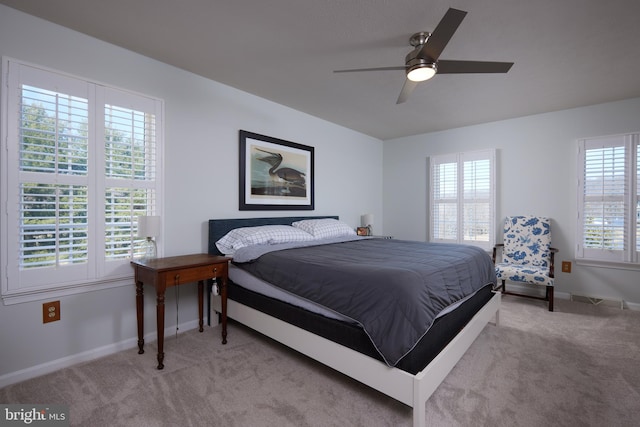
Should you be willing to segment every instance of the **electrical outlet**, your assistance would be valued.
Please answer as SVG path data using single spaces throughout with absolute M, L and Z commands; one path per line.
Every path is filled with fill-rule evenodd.
M 567 273 L 571 273 L 571 267 L 572 269 L 571 262 L 569 261 L 563 261 L 562 264 L 562 272 Z
M 60 301 L 55 301 L 51 302 L 43 303 L 43 323 L 47 323 L 60 320 Z

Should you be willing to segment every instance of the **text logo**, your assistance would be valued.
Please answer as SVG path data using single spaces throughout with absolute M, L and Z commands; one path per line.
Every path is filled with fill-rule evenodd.
M 26 405 L 20 404 L 0 404 L 0 426 L 21 426 L 64 427 L 69 427 L 69 409 L 67 405 L 52 405 L 38 404 L 34 405 L 30 404 Z

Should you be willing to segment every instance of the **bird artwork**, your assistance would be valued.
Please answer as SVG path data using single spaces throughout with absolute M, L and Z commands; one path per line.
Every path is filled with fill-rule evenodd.
M 306 197 L 306 177 L 305 173 L 291 167 L 281 166 L 283 162 L 284 158 L 281 153 L 268 151 L 257 147 L 254 149 L 259 152 L 255 157 L 256 160 L 267 163 L 270 167 L 267 174 L 265 173 L 262 177 L 258 174 L 259 179 L 252 181 L 251 190 L 252 194 L 257 195 L 292 196 L 293 197 Z

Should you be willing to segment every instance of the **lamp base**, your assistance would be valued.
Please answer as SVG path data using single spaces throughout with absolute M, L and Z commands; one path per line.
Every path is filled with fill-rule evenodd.
M 142 258 L 145 259 L 152 259 L 157 258 L 157 247 L 156 243 L 151 237 L 147 237 L 147 239 L 143 242 L 141 246 L 142 252 Z

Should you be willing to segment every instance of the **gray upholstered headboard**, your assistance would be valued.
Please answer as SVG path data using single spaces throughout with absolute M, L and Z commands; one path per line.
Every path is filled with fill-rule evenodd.
M 209 225 L 208 248 L 208 254 L 221 255 L 215 244 L 217 241 L 231 230 L 236 228 L 257 226 L 264 225 L 289 225 L 296 221 L 307 219 L 311 219 L 328 218 L 339 219 L 339 216 L 307 216 L 303 217 L 281 217 L 226 219 L 209 219 Z

